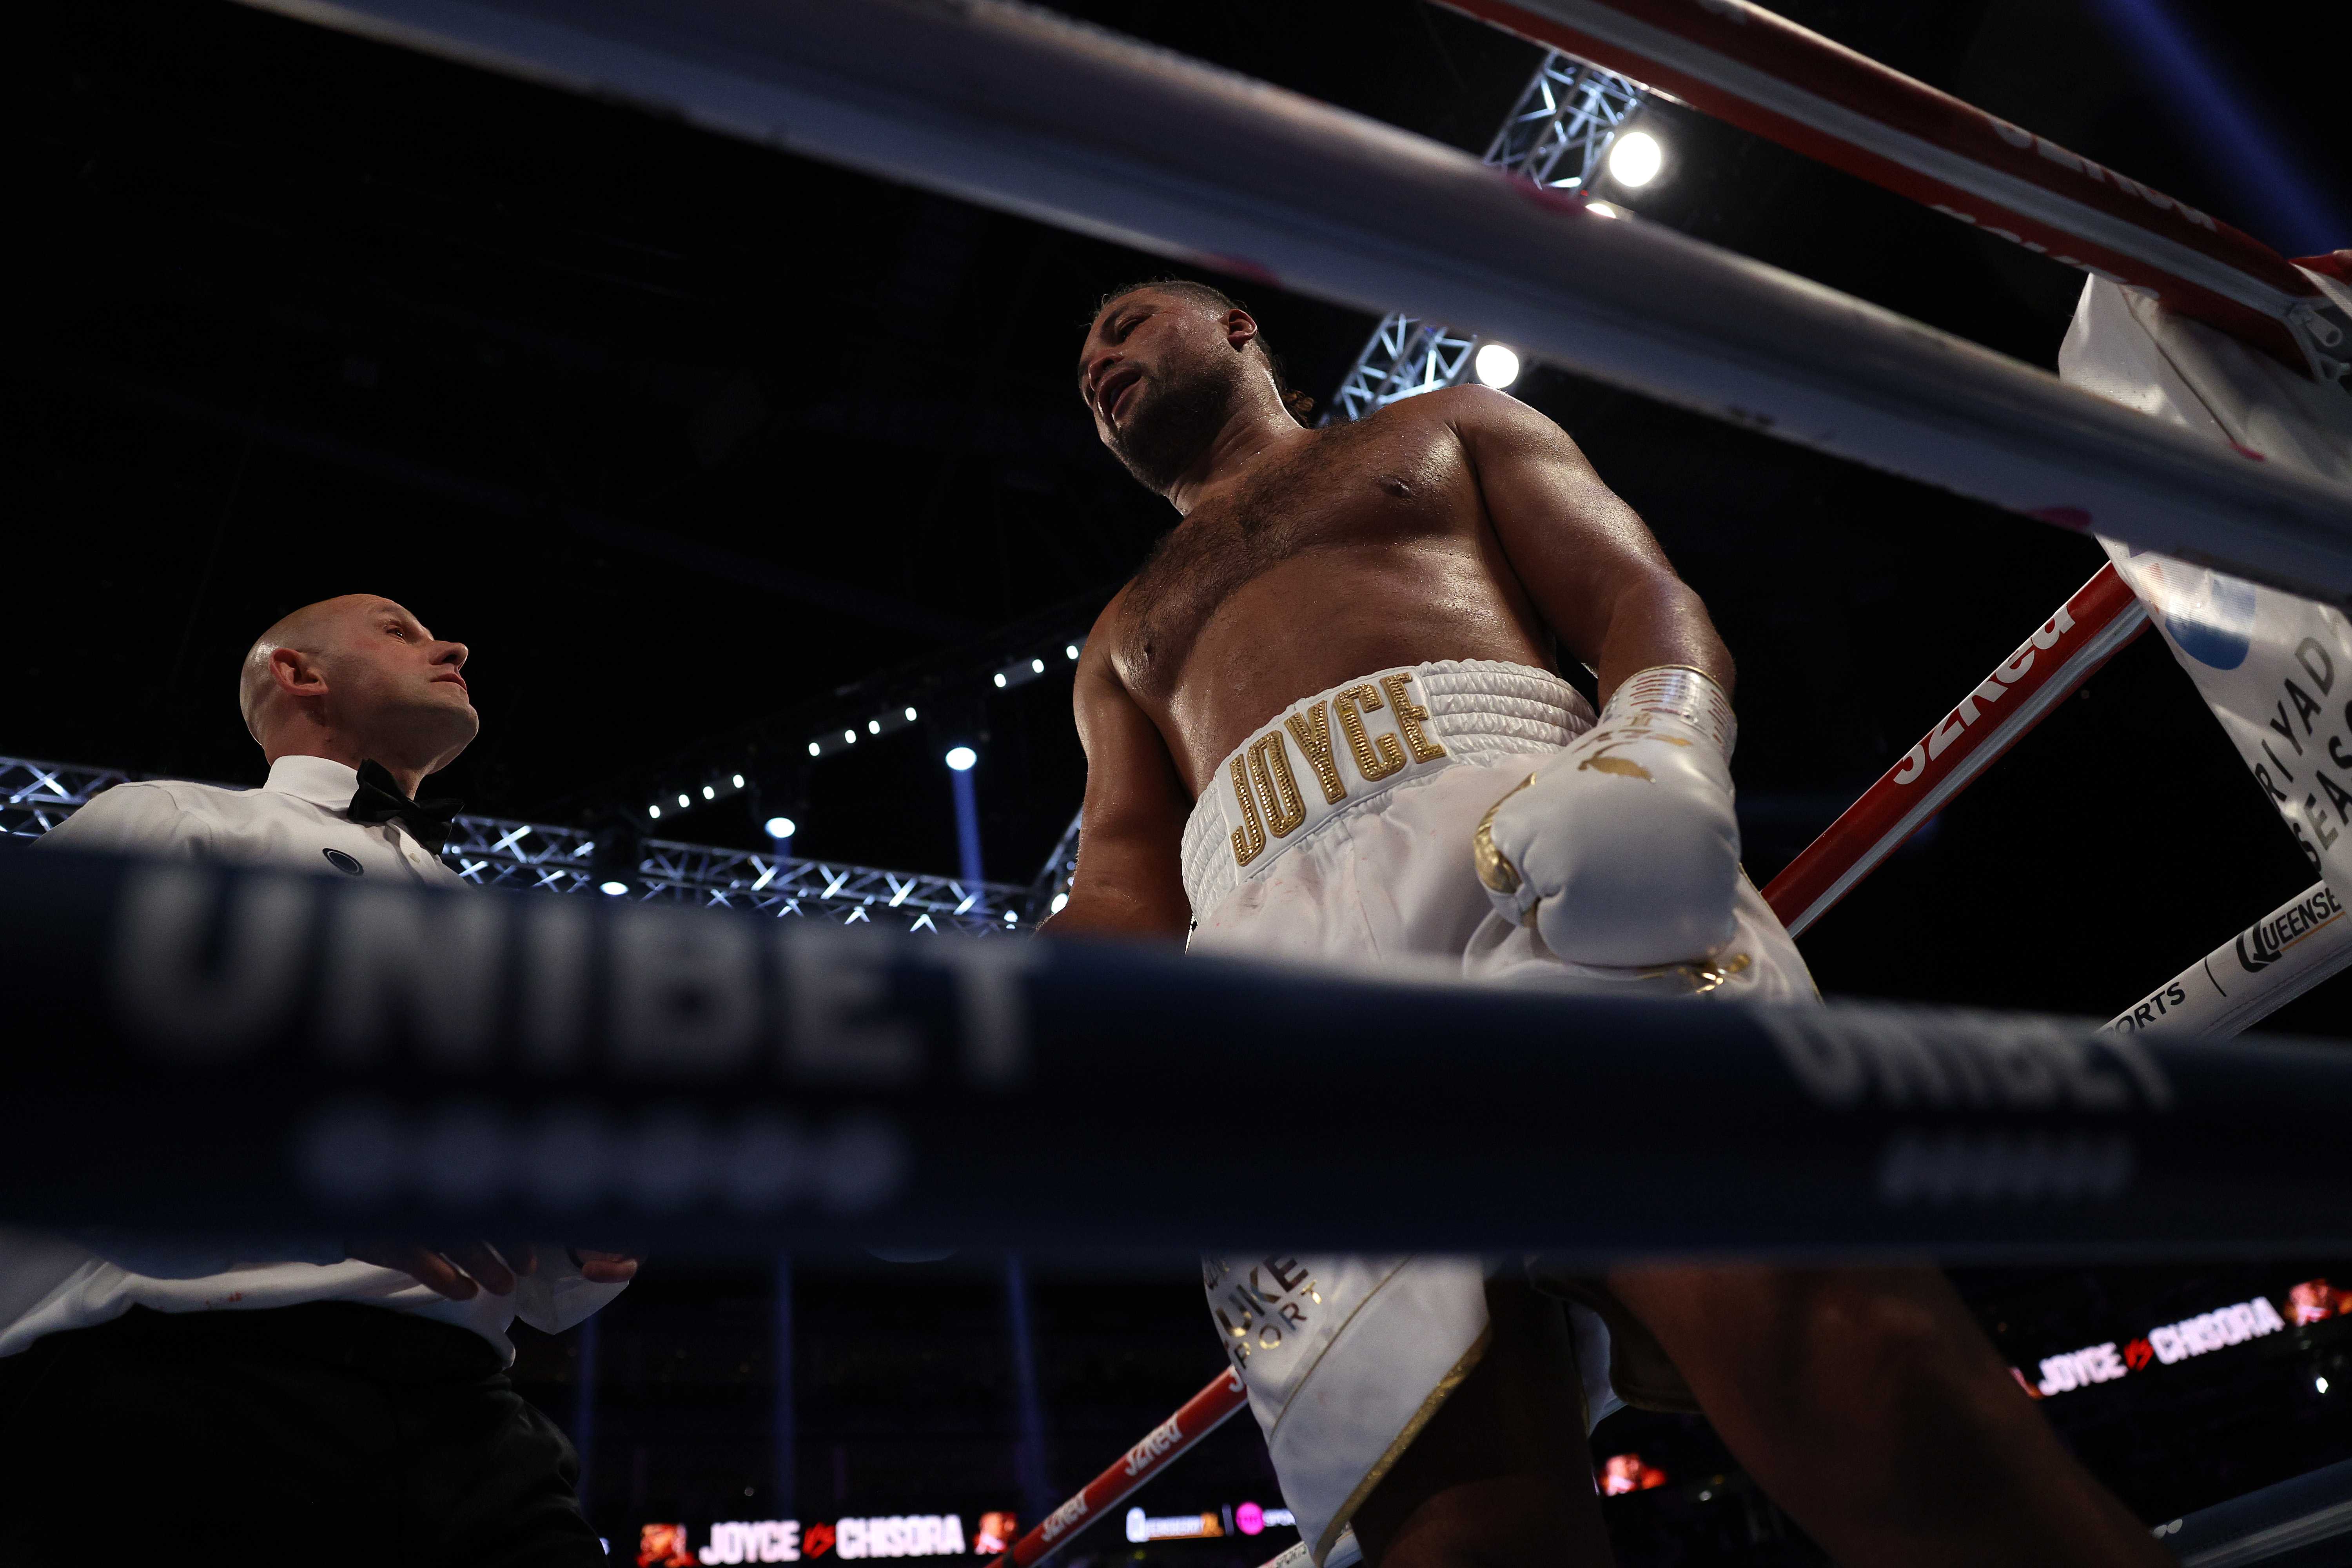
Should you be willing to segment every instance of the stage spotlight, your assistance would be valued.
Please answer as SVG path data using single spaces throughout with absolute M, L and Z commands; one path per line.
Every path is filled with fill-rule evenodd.
M 689 808 L 691 803 L 690 798 L 688 795 L 682 793 L 677 797 L 677 805 L 682 809 Z
M 867 727 L 869 734 L 877 735 L 881 732 L 881 724 L 879 720 L 869 720 Z
M 1515 351 L 1501 343 L 1490 342 L 1482 345 L 1476 352 L 1474 366 L 1477 380 L 1486 386 L 1496 389 L 1507 389 L 1515 384 L 1521 373 L 1521 360 Z
M 912 707 L 908 707 L 904 710 L 905 719 L 910 723 L 916 721 L 918 717 L 917 710 Z
M 703 797 L 707 801 L 715 799 L 716 790 L 714 786 L 706 784 L 702 789 Z
M 796 831 L 796 823 L 789 816 L 778 816 L 768 818 L 764 825 L 764 830 L 771 838 L 781 842 L 792 838 Z
M 657 819 L 662 816 L 662 807 L 657 804 L 647 806 L 647 815 L 649 818 Z
M 1005 923 L 1009 925 L 1017 924 L 1019 916 L 1016 910 L 1006 910 L 1003 916 Z
M 1663 167 L 1663 147 L 1656 138 L 1644 131 L 1630 131 L 1619 135 L 1612 146 L 1608 158 L 1608 173 L 1616 183 L 1630 189 L 1643 187 L 1656 178 Z
M 853 745 L 856 742 L 857 735 L 854 730 L 845 730 L 844 734 L 845 743 Z
M 950 769 L 960 773 L 971 771 L 976 764 L 977 753 L 971 746 L 959 745 L 948 750 L 943 760 Z
M 819 757 L 822 752 L 821 742 L 813 742 L 808 744 L 808 752 L 811 757 Z
M 1069 895 L 1066 892 L 1057 892 L 1050 901 L 1048 912 L 1057 914 L 1066 908 L 1069 900 Z
M 1076 644 L 1067 644 L 1065 648 L 1066 658 L 1075 662 L 1079 657 L 1081 651 Z
M 599 823 L 592 845 L 583 847 L 582 852 L 589 857 L 588 883 L 608 897 L 625 897 L 636 892 L 636 877 L 643 857 L 643 841 L 639 832 L 624 815 Z M 657 806 L 651 813 L 659 815 Z
M 1041 658 L 1034 658 L 1031 662 L 1033 672 L 1038 674 L 1044 673 L 1045 667 L 1045 661 Z
M 1000 671 L 993 676 L 993 684 L 1000 689 L 1007 687 L 1007 677 Z
M 731 784 L 733 788 L 740 790 L 745 786 L 745 776 L 740 773 L 736 773 L 731 776 Z

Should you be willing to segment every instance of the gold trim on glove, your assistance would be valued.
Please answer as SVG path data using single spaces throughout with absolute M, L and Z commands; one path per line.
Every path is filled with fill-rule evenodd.
M 1475 866 L 1481 883 L 1493 893 L 1507 897 L 1517 893 L 1523 879 L 1517 869 L 1496 846 L 1491 830 L 1494 818 L 1503 804 L 1533 783 L 1538 774 L 1532 773 L 1501 796 L 1486 810 L 1474 832 L 1472 847 Z

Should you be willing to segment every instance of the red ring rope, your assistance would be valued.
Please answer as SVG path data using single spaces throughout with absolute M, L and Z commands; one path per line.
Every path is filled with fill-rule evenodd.
M 2110 564 L 2104 567 L 1883 775 L 1766 888 L 1763 897 L 1793 935 L 1801 932 L 2086 679 L 2147 627 L 2147 611 Z
M 2218 327 L 2303 369 L 2306 356 L 2286 321 L 2322 298 L 2294 265 L 2250 237 L 2170 197 L 1742 0 L 1445 0 L 1485 21 L 1669 92 L 1705 112 L 2065 263 L 2156 292 L 2168 307 Z
M 1224 1371 L 1123 1457 L 1052 1512 L 991 1563 L 990 1568 L 1027 1568 L 1060 1548 L 1246 1405 L 1248 1399 L 1236 1372 Z

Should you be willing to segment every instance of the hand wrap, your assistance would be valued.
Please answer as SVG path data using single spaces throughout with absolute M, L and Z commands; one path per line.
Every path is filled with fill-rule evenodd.
M 1517 924 L 1532 924 L 1554 955 L 1571 962 L 1610 967 L 1659 966 L 1707 957 L 1733 937 L 1740 849 L 1728 764 L 1737 730 L 1729 703 L 1721 688 L 1704 673 L 1684 667 L 1661 665 L 1632 676 L 1614 691 L 1594 728 L 1542 765 L 1489 811 L 1474 836 L 1475 864 L 1496 912 Z

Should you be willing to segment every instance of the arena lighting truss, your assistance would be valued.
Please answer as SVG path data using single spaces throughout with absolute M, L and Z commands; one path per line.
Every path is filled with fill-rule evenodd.
M 133 776 L 124 771 L 0 757 L 0 837 L 37 838 L 59 825 L 96 795 Z
M 1553 51 L 1543 60 L 1484 156 L 1484 163 L 1547 189 L 1573 192 L 1590 184 L 1620 129 L 1644 100 L 1639 87 L 1626 79 Z M 1401 399 L 1458 384 L 1469 375 L 1480 339 L 1413 316 L 1392 312 L 1385 317 L 1341 382 L 1329 417 L 1354 420 Z
M 745 851 L 648 839 L 641 842 L 639 859 L 623 895 L 636 900 L 695 904 L 824 920 L 845 925 L 868 922 L 912 932 L 950 931 L 985 935 L 1020 931 L 1030 900 L 1024 888 Z M 462 816 L 457 819 L 442 858 L 477 886 L 575 893 L 599 893 L 602 879 L 596 868 L 594 835 L 582 829 Z
M 773 855 L 650 839 L 640 842 L 635 868 L 622 886 L 630 900 L 743 910 L 919 932 L 1008 933 L 1034 924 L 1035 889 Z M 594 833 L 578 828 L 460 815 L 442 854 L 446 863 L 476 886 L 576 894 L 599 893 L 610 872 L 597 862 Z M 0 836 L 31 840 L 58 826 L 98 793 L 134 776 L 121 770 L 79 767 L 0 757 Z

